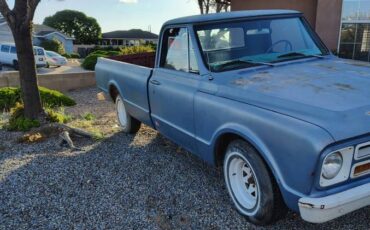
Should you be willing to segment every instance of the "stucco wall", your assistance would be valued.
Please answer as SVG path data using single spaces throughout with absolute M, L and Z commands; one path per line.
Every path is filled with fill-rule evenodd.
M 288 9 L 297 10 L 303 12 L 305 16 L 311 25 L 316 31 L 320 36 L 329 49 L 336 50 L 338 45 L 338 41 L 340 29 L 340 23 L 342 7 L 342 0 L 232 0 L 231 8 L 233 11 L 240 10 L 267 9 Z
M 39 85 L 52 89 L 64 92 L 83 88 L 92 87 L 96 85 L 95 72 L 89 72 L 76 73 L 56 74 L 48 74 L 38 75 L 38 81 Z M 10 72 L 6 72 L 0 73 L 0 87 L 18 87 L 20 83 L 19 82 L 19 73 L 16 71 L 12 71 Z
M 0 43 L 14 43 L 14 41 L 10 28 L 6 25 L 8 24 L 4 24 L 0 26 Z
M 231 11 L 243 10 L 247 10 L 266 9 L 286 9 L 297 10 L 303 12 L 305 16 L 312 26 L 315 27 L 316 23 L 316 18 L 317 0 L 232 0 Z
M 332 50 L 337 50 L 338 46 L 340 29 L 341 23 L 341 16 L 343 1 L 341 0 L 318 0 L 318 5 L 316 23 L 316 31 L 320 36 L 326 45 Z

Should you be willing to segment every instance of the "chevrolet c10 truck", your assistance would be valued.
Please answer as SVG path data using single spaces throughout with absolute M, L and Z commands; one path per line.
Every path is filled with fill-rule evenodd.
M 299 213 L 304 220 L 314 223 L 322 223 L 370 205 L 370 64 L 341 59 L 333 55 L 309 25 L 300 12 L 284 10 L 264 10 L 260 11 L 245 11 L 179 18 L 166 22 L 161 30 L 159 43 L 152 66 L 137 65 L 103 58 L 99 59 L 96 68 L 97 86 L 115 100 L 118 120 L 124 132 L 135 134 L 143 123 L 157 130 L 163 135 L 212 165 L 222 167 L 227 190 L 237 210 L 252 223 L 262 225 L 269 224 L 283 217 L 288 208 Z

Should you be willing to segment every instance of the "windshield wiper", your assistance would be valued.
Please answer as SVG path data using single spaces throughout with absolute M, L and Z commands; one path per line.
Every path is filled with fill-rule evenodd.
M 241 64 L 249 64 L 250 66 L 261 65 L 265 65 L 269 66 L 274 67 L 275 65 L 271 63 L 262 62 L 258 62 L 249 60 L 236 59 L 238 60 L 232 60 L 221 64 L 216 67 L 216 69 L 221 70 L 229 66 Z
M 321 55 L 311 54 L 306 54 L 298 52 L 292 52 L 284 54 L 278 56 L 277 58 L 293 57 L 312 57 L 323 58 L 325 57 Z

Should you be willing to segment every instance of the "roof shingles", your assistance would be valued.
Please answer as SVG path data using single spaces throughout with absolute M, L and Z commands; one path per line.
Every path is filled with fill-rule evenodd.
M 102 37 L 106 39 L 158 39 L 158 35 L 155 34 L 147 31 L 145 31 L 138 29 L 131 29 L 133 30 L 123 31 L 115 31 L 104 33 L 103 33 Z

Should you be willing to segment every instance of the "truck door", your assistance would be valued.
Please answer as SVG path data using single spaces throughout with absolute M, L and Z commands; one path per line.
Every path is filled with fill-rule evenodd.
M 195 132 L 194 123 L 194 96 L 199 84 L 199 72 L 197 63 L 189 33 L 187 27 L 180 27 L 176 28 L 169 28 L 163 32 L 161 52 L 158 63 L 149 82 L 149 96 L 152 118 L 155 128 L 161 133 L 178 144 L 193 152 L 196 152 Z

